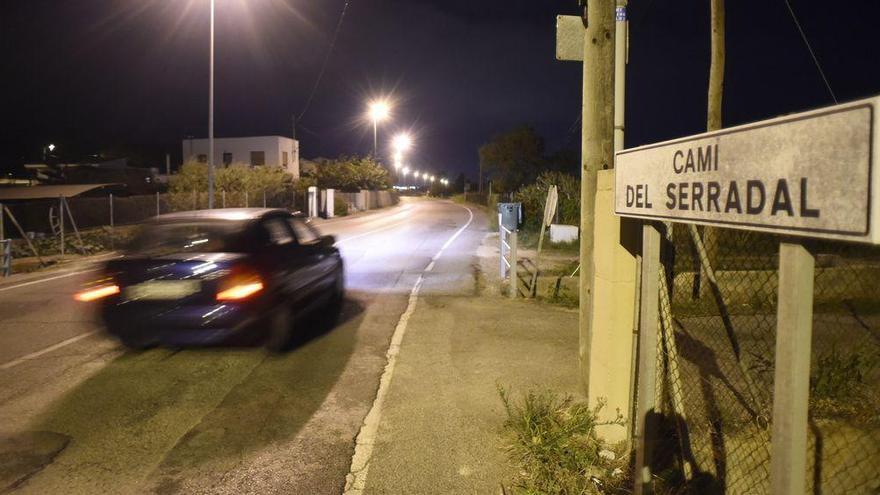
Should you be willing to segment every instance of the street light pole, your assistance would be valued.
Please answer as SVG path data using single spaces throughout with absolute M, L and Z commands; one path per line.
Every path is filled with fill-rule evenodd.
M 374 118 L 373 120 L 374 134 L 374 139 L 373 156 L 374 160 L 378 160 L 377 155 L 377 129 L 378 119 Z
M 215 21 L 215 0 L 210 0 L 210 32 L 209 93 L 209 114 L 208 139 L 208 208 L 213 210 L 214 174 L 214 74 L 214 43 Z

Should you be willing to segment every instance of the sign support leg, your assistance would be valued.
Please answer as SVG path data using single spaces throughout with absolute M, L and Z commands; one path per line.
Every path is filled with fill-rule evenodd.
M 779 254 L 779 282 L 772 432 L 771 464 L 770 468 L 771 493 L 782 495 L 800 495 L 806 492 L 808 409 L 813 306 L 815 258 L 802 243 L 794 242 L 781 242 Z
M 642 229 L 642 254 L 639 317 L 638 376 L 638 398 L 637 415 L 635 423 L 634 442 L 636 450 L 635 480 L 634 493 L 640 495 L 652 493 L 652 475 L 651 469 L 655 424 L 657 414 L 655 401 L 656 393 L 657 351 L 659 320 L 660 278 L 661 271 L 660 258 L 660 234 L 655 224 L 645 223 Z

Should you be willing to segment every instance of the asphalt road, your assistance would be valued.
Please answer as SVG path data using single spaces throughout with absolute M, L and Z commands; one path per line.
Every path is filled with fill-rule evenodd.
M 410 200 L 397 207 L 362 216 L 327 221 L 318 227 L 324 232 L 336 235 L 345 257 L 347 272 L 347 299 L 342 320 L 333 328 L 325 328 L 319 318 L 309 323 L 303 342 L 284 356 L 273 356 L 255 348 L 224 348 L 197 350 L 156 349 L 145 352 L 127 352 L 103 333 L 92 312 L 70 297 L 93 274 L 86 266 L 64 272 L 49 272 L 0 284 L 0 493 L 279 493 L 341 493 L 360 428 L 376 396 L 390 341 L 415 283 L 422 277 L 421 295 L 471 293 L 476 282 L 473 255 L 484 233 L 485 216 L 448 201 Z

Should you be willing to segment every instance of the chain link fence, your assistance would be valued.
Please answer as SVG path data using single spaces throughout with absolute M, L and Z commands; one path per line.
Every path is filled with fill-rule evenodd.
M 753 494 L 770 493 L 771 426 L 775 354 L 779 237 L 734 229 L 702 228 L 681 224 L 666 224 L 661 251 L 660 296 L 656 397 L 658 426 L 651 463 L 656 493 L 706 493 Z M 809 420 L 808 489 L 813 494 L 880 494 L 880 248 L 837 243 L 813 243 L 810 247 L 816 258 Z
M 208 208 L 208 194 L 191 192 L 189 193 L 170 193 L 130 196 L 77 197 L 67 198 L 69 209 L 75 220 L 78 228 L 83 229 L 105 226 L 117 226 L 135 224 L 159 214 Z M 215 195 L 215 207 L 273 207 L 304 211 L 306 199 L 304 192 L 290 190 L 275 193 L 258 191 L 254 192 L 232 192 L 218 191 Z M 58 225 L 59 199 L 48 199 L 7 205 L 18 220 L 25 232 L 32 232 L 38 235 L 54 235 Z

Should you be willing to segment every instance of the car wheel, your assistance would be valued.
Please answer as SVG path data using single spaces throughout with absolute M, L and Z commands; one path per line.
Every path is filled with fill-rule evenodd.
M 283 352 L 289 350 L 292 341 L 293 329 L 293 324 L 291 310 L 289 306 L 285 304 L 281 304 L 273 310 L 269 319 L 269 335 L 265 345 L 267 349 L 273 352 Z
M 148 342 L 143 339 L 138 339 L 133 337 L 127 336 L 119 336 L 119 342 L 128 350 L 135 351 L 139 351 L 148 350 L 156 345 Z
M 333 311 L 334 316 L 338 315 L 342 308 L 344 302 L 345 292 L 344 270 L 340 267 L 336 273 L 333 288 L 333 292 L 330 300 L 329 309 Z

